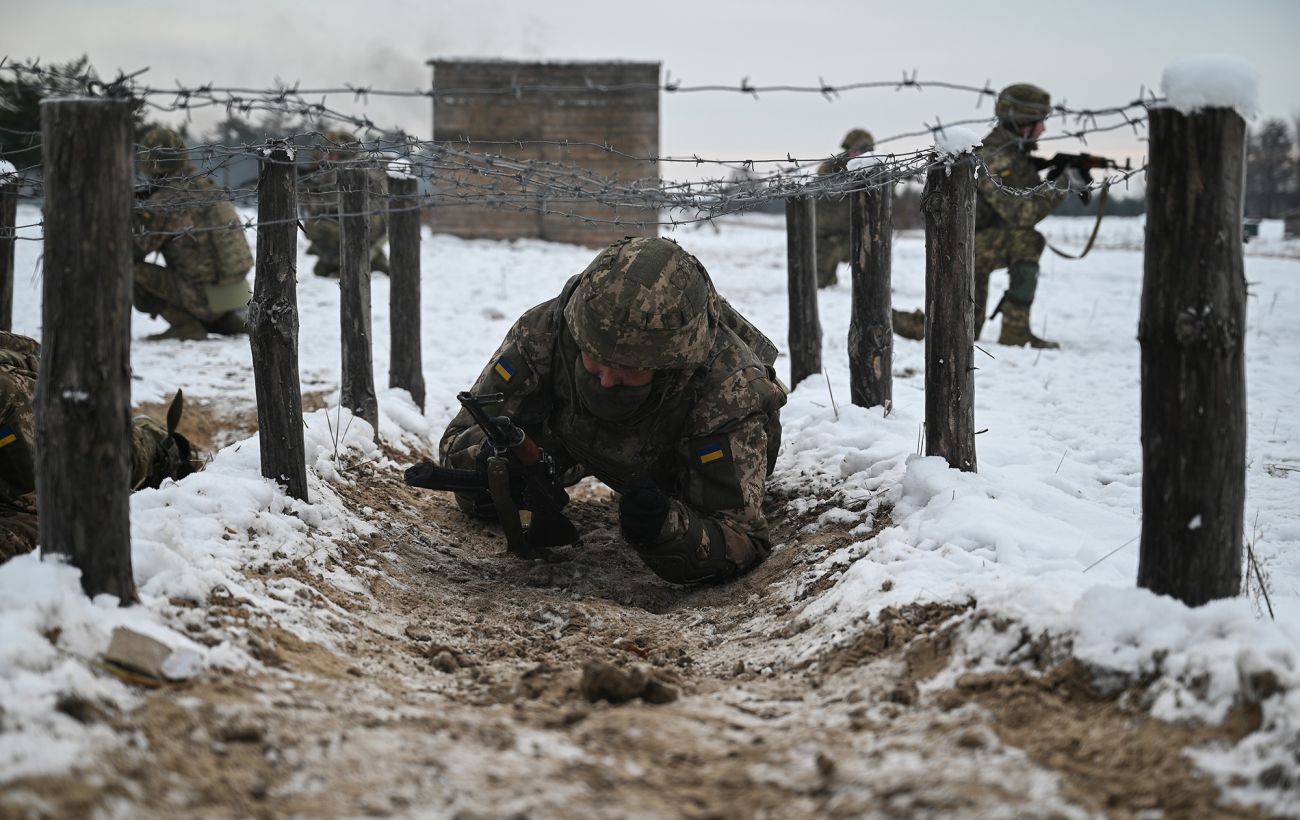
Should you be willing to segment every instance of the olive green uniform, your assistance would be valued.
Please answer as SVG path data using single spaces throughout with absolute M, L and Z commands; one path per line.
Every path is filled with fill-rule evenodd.
M 722 582 L 750 569 L 770 553 L 770 540 L 761 507 L 766 477 L 771 473 L 780 440 L 779 411 L 786 393 L 772 371 L 776 348 L 717 294 L 699 262 L 666 239 L 624 239 L 604 251 L 583 273 L 571 278 L 559 296 L 529 310 L 516 322 L 473 387 L 475 393 L 503 392 L 506 402 L 496 411 L 509 416 L 551 454 L 566 485 L 591 474 L 620 493 L 631 480 L 649 478 L 671 498 L 668 516 L 653 542 L 635 547 L 642 558 L 659 576 L 677 583 Z M 607 363 L 636 368 L 658 363 L 653 381 L 625 408 L 600 404 L 618 390 L 606 391 L 581 363 L 581 354 L 595 345 L 582 334 L 612 333 L 636 325 L 636 348 L 601 347 Z M 667 298 L 686 299 L 699 321 L 680 319 L 670 304 L 628 312 L 623 291 L 647 286 L 667 258 L 676 291 Z M 455 417 L 441 439 L 440 452 L 444 465 L 472 468 L 483 436 L 464 410 Z M 483 497 L 459 496 L 465 509 L 486 514 Z

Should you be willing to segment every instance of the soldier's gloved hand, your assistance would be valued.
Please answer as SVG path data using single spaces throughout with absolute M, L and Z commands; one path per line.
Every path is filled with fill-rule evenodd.
M 407 485 L 418 487 L 426 487 L 430 486 L 430 480 L 435 466 L 432 461 L 427 460 L 418 463 L 408 468 L 404 472 L 404 480 Z
M 635 477 L 629 481 L 625 487 L 619 503 L 620 526 L 624 539 L 633 546 L 641 546 L 653 543 L 658 537 L 670 508 L 669 498 L 653 481 L 645 477 Z

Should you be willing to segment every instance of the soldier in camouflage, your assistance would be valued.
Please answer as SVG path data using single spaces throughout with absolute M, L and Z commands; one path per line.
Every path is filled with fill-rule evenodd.
M 142 138 L 144 150 L 136 166 L 149 183 L 137 191 L 134 240 L 135 257 L 133 298 L 136 309 L 168 320 L 169 330 L 150 338 L 204 339 L 208 332 L 231 334 L 246 332 L 246 309 L 251 293 L 246 276 L 254 261 L 235 208 L 209 178 L 197 174 L 187 155 L 181 137 L 171 129 L 154 126 Z
M 356 137 L 341 129 L 324 135 L 329 147 L 317 151 L 317 162 L 300 170 L 299 200 L 304 216 L 304 229 L 310 243 L 307 253 L 318 257 L 313 269 L 314 275 L 336 278 L 340 276 L 340 230 L 338 218 L 338 166 L 356 160 L 358 155 Z M 388 262 L 383 249 L 386 238 L 386 220 L 382 212 L 387 201 L 388 189 L 386 173 L 378 169 L 368 171 L 370 211 L 371 271 L 388 273 Z
M 975 258 L 975 335 L 978 339 L 987 308 L 989 276 L 993 270 L 1007 267 L 1011 284 L 1001 300 L 1002 325 L 999 344 L 1057 349 L 1058 344 L 1038 337 L 1030 331 L 1030 309 L 1036 292 L 1040 258 L 1047 240 L 1033 227 L 1058 207 L 1068 192 L 1055 186 L 1024 197 L 1005 194 L 999 186 L 1021 189 L 1036 189 L 1041 183 L 1039 172 L 1030 155 L 1043 131 L 1051 109 L 1050 94 L 1037 86 L 1025 83 L 1010 85 L 999 94 L 995 109 L 999 122 L 976 151 L 986 169 L 977 182 Z
M 473 387 L 476 393 L 504 392 L 504 412 L 549 452 L 565 485 L 591 474 L 620 493 L 620 527 L 625 539 L 656 574 L 669 581 L 684 584 L 723 582 L 751 569 L 766 557 L 771 547 L 761 504 L 780 442 L 779 412 L 787 394 L 772 370 L 777 348 L 718 294 L 701 263 L 666 238 L 623 238 L 600 253 L 584 272 L 571 278 L 558 297 L 530 309 L 517 321 Z M 464 410 L 455 417 L 440 441 L 440 455 L 445 466 L 473 468 L 483 446 L 483 436 Z M 463 508 L 477 515 L 494 516 L 488 493 L 457 495 Z
M 1033 84 L 1021 83 L 1006 87 L 999 95 L 994 109 L 999 122 L 976 151 L 984 166 L 977 183 L 974 265 L 974 337 L 978 340 L 987 311 L 989 276 L 994 269 L 1008 268 L 1010 285 L 997 308 L 1003 315 L 999 344 L 1055 349 L 1059 344 L 1039 337 L 1030 331 L 1030 310 L 1036 291 L 1040 256 L 1046 245 L 1045 237 L 1033 227 L 1052 212 L 1067 194 L 1067 190 L 1053 185 L 1025 197 L 1008 193 L 1001 188 L 1037 189 L 1042 181 L 1031 156 L 1051 111 L 1050 94 Z M 909 338 L 922 338 L 924 330 L 924 315 L 918 311 L 904 325 L 895 320 L 895 331 Z
M 38 525 L 34 469 L 34 398 L 40 353 L 38 343 L 32 338 L 0 331 L 0 563 L 34 549 L 38 536 Z M 178 479 L 194 471 L 197 461 L 187 439 L 178 433 L 169 433 L 161 424 L 146 416 L 136 416 L 132 426 L 132 489 L 158 487 L 166 477 Z
M 818 289 L 838 283 L 837 268 L 839 264 L 850 260 L 849 202 L 847 195 L 833 195 L 820 198 L 816 201 L 816 227 L 815 236 L 817 281 Z M 855 128 L 849 131 L 842 142 L 843 152 L 823 162 L 818 168 L 818 174 L 822 176 L 846 172 L 849 160 L 872 151 L 874 147 L 874 139 L 866 129 Z

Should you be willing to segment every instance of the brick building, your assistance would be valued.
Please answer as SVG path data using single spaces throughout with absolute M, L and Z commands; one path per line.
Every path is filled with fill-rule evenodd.
M 658 186 L 659 163 L 629 158 L 659 155 L 659 63 L 609 62 L 526 62 L 437 58 L 428 61 L 433 73 L 433 138 L 457 151 L 501 155 L 508 160 L 532 161 L 535 173 L 521 173 L 519 168 L 476 161 L 472 169 L 439 171 L 433 187 L 438 200 L 429 215 L 434 230 L 468 238 L 537 238 L 598 247 L 627 235 L 656 235 L 657 212 L 652 209 L 608 206 L 553 192 L 544 194 L 537 183 L 551 175 L 589 191 L 602 187 L 602 180 Z M 607 145 L 628 157 L 590 146 L 553 144 L 565 142 Z M 599 221 L 613 219 L 631 224 L 610 224 Z M 588 221 L 563 214 L 575 214 L 596 221 Z

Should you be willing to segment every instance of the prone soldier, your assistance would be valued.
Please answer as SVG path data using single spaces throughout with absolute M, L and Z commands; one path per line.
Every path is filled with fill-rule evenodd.
M 503 393 L 498 411 L 545 449 L 561 484 L 570 485 L 591 474 L 618 492 L 621 535 L 656 574 L 673 583 L 721 583 L 755 567 L 772 549 L 761 505 L 780 442 L 780 412 L 787 394 L 773 371 L 777 348 L 718 294 L 702 264 L 675 243 L 662 238 L 628 237 L 604 249 L 583 272 L 571 278 L 558 296 L 527 311 L 514 325 L 474 385 L 473 394 Z M 445 430 L 439 449 L 443 465 L 470 470 L 485 462 L 484 432 L 464 408 Z M 496 517 L 491 494 L 481 491 L 457 493 L 458 504 L 473 515 Z M 408 472 L 408 482 L 426 486 L 411 478 L 433 465 L 417 465 Z
M 34 469 L 34 398 L 40 356 L 38 343 L 32 338 L 0 331 L 0 563 L 35 548 L 39 531 Z M 179 479 L 194 471 L 197 460 L 189 441 L 175 430 L 182 407 L 179 391 L 168 415 L 167 429 L 149 416 L 135 416 L 132 426 L 132 489 L 158 487 L 165 478 Z

